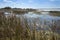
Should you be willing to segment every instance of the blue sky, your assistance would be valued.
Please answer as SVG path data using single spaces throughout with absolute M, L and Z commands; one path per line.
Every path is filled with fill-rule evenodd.
M 14 7 L 21 8 L 60 8 L 60 0 L 0 0 L 0 8 L 8 6 L 11 7 L 16 8 Z

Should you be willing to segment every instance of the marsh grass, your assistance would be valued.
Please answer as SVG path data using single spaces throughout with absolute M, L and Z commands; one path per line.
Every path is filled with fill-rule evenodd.
M 53 26 L 53 30 L 51 29 L 50 31 L 46 30 L 41 30 L 37 31 L 36 28 L 36 23 L 34 21 L 33 26 L 34 24 L 33 30 L 30 29 L 26 18 L 22 16 L 23 17 L 18 18 L 15 16 L 10 16 L 12 17 L 8 16 L 7 18 L 4 16 L 0 16 L 0 20 L 1 18 L 0 23 L 0 40 L 60 40 L 60 34 L 59 34 L 55 32 L 54 33 L 55 27 L 53 24 L 52 28 Z M 21 20 L 21 18 L 22 18 L 22 19 Z M 23 20 L 24 20 L 24 21 L 23 22 Z

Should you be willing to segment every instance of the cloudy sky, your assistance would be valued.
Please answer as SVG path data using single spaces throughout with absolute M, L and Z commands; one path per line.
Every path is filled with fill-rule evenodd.
M 16 8 L 14 7 L 21 8 L 60 8 L 60 0 L 0 0 L 0 8 L 8 6 L 11 7 Z

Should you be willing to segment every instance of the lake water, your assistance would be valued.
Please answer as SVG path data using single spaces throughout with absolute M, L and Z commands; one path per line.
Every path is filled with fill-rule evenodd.
M 60 16 L 54 16 L 48 15 L 51 13 L 47 12 L 43 12 L 39 14 L 31 12 L 23 14 L 20 14 L 22 15 L 16 14 L 17 19 L 18 18 L 22 18 L 21 19 L 24 24 L 24 21 L 23 17 L 27 20 L 28 26 L 30 27 L 31 31 L 35 25 L 36 29 L 37 30 L 51 30 L 52 27 L 55 23 L 56 28 L 56 32 L 58 29 L 60 33 Z M 11 14 L 5 13 L 6 17 L 7 16 Z

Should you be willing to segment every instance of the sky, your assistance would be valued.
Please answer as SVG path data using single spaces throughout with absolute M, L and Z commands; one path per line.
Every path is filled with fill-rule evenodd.
M 0 0 L 0 8 L 6 7 L 19 8 L 60 8 L 60 0 Z

